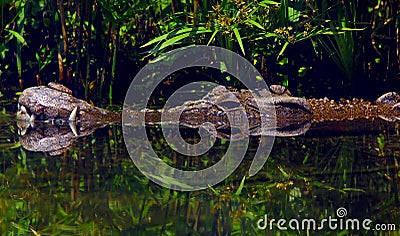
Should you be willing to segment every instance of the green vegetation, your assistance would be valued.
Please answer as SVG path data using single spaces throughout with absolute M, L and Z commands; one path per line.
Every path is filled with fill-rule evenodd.
M 3 88 L 22 88 L 58 80 L 86 98 L 101 104 L 107 98 L 109 105 L 122 100 L 113 90 L 124 90 L 134 76 L 147 62 L 163 52 L 186 45 L 205 44 L 223 47 L 243 55 L 259 69 L 268 84 L 285 84 L 300 95 L 312 95 L 316 97 L 360 96 L 375 97 L 398 84 L 399 69 L 398 32 L 399 25 L 398 6 L 392 1 L 364 1 L 358 0 L 346 1 L 332 0 L 314 1 L 262 0 L 246 2 L 233 0 L 213 1 L 171 1 L 87 0 L 83 1 L 23 0 L 15 1 L 7 0 L 1 2 L 0 80 Z M 380 87 L 379 91 L 360 89 L 359 84 L 373 88 Z

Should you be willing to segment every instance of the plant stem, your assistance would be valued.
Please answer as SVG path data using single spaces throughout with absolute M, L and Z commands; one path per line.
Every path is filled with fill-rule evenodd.
M 90 85 L 90 61 L 91 57 L 90 54 L 91 38 L 91 34 L 92 16 L 92 12 L 90 8 L 92 6 L 92 2 L 91 0 L 87 0 L 88 19 L 88 35 L 86 48 L 87 54 L 86 52 L 87 57 L 86 66 L 85 85 L 85 97 L 88 98 L 88 94 Z
M 112 60 L 111 77 L 109 93 L 109 104 L 112 105 L 113 103 L 112 98 L 113 100 L 113 86 L 115 79 L 116 64 L 117 56 L 117 45 L 119 38 L 119 28 L 116 23 L 113 23 L 112 26 L 113 30 L 112 31 L 114 35 L 113 38 L 112 48 L 113 52 Z

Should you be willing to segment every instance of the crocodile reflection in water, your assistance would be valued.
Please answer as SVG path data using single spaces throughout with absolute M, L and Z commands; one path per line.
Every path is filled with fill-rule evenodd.
M 52 156 L 61 154 L 68 150 L 79 137 L 83 137 L 91 134 L 97 129 L 106 126 L 104 125 L 98 125 L 88 126 L 87 129 L 81 131 L 79 135 L 72 131 L 77 127 L 71 127 L 67 125 L 51 124 L 40 123 L 36 125 L 32 126 L 31 121 L 21 120 L 17 120 L 17 125 L 22 133 L 19 138 L 21 145 L 27 150 L 37 152 L 42 152 L 47 153 Z
M 133 125 L 141 124 L 144 120 L 146 124 L 156 124 L 160 122 L 162 112 L 166 114 L 166 121 L 173 121 L 172 117 L 179 116 L 179 124 L 191 128 L 198 128 L 207 121 L 215 126 L 218 137 L 233 139 L 243 138 L 243 133 L 233 134 L 226 131 L 236 126 L 235 122 L 242 124 L 242 120 L 229 119 L 229 114 L 234 114 L 238 107 L 243 106 L 248 119 L 250 135 L 260 135 L 293 136 L 302 134 L 308 130 L 312 122 L 320 122 L 375 118 L 381 118 L 388 121 L 394 121 L 400 118 L 400 96 L 394 92 L 387 93 L 378 98 L 375 103 L 359 99 L 335 101 L 327 99 L 306 99 L 292 96 L 283 86 L 271 85 L 272 96 L 267 96 L 268 92 L 264 90 L 249 91 L 244 89 L 240 90 L 231 89 L 229 94 L 224 86 L 218 86 L 200 100 L 186 102 L 181 106 L 163 110 L 155 110 L 145 109 L 140 111 L 130 110 L 124 110 L 124 122 Z M 116 123 L 121 122 L 122 117 L 121 113 L 108 111 L 91 105 L 85 101 L 74 97 L 69 89 L 59 84 L 51 83 L 47 86 L 40 86 L 29 88 L 23 91 L 19 99 L 19 109 L 16 116 L 20 120 L 27 120 L 32 125 L 39 120 L 56 124 L 69 123 L 72 131 L 75 136 L 85 133 L 85 131 L 102 124 Z M 261 119 L 269 119 L 269 114 L 260 114 L 259 106 L 265 107 L 274 106 L 276 113 L 276 129 L 268 130 L 260 130 Z M 30 125 L 21 128 L 21 134 L 24 134 Z M 228 122 L 233 120 L 232 125 Z

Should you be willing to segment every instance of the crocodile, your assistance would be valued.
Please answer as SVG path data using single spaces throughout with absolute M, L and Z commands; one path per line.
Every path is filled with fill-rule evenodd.
M 271 97 L 267 90 L 255 90 L 227 88 L 223 86 L 217 86 L 202 98 L 194 101 L 188 101 L 179 106 L 165 109 L 150 109 L 146 108 L 141 110 L 126 109 L 121 112 L 113 112 L 94 106 L 83 100 L 72 96 L 72 91 L 63 85 L 51 82 L 46 86 L 38 86 L 25 89 L 19 97 L 17 119 L 24 123 L 20 128 L 22 137 L 30 127 L 34 127 L 38 120 L 57 125 L 68 124 L 75 136 L 85 133 L 93 128 L 112 123 L 121 123 L 135 125 L 143 124 L 150 125 L 155 125 L 161 122 L 176 122 L 177 116 L 180 125 L 196 129 L 207 123 L 214 125 L 218 137 L 234 140 L 243 138 L 246 134 L 253 136 L 263 135 L 284 136 L 296 136 L 304 133 L 310 128 L 311 124 L 329 121 L 336 121 L 379 118 L 389 122 L 393 122 L 400 119 L 400 96 L 394 92 L 387 93 L 379 97 L 374 103 L 360 99 L 334 101 L 327 98 L 319 99 L 307 99 L 299 97 L 293 97 L 285 87 L 278 85 L 270 85 Z M 239 114 L 242 108 L 248 120 L 248 133 L 241 131 L 235 133 L 233 128 L 243 126 L 243 118 Z M 276 117 L 276 123 L 272 129 L 260 129 L 261 122 L 269 122 L 272 117 Z M 276 111 L 275 116 L 261 113 L 259 107 L 267 108 L 273 106 L 274 110 L 266 109 L 268 111 Z
M 73 122 L 69 122 L 69 127 L 68 125 L 64 125 L 39 123 L 33 126 L 32 126 L 30 121 L 24 120 L 17 120 L 17 125 L 20 131 L 23 130 L 19 138 L 20 144 L 27 150 L 38 152 L 42 152 L 47 153 L 52 156 L 60 155 L 70 148 L 79 137 L 84 137 L 89 135 L 99 128 L 104 126 L 102 125 L 97 125 L 87 126 L 85 130 L 81 130 L 79 134 L 75 133 L 77 128 L 72 126 Z M 29 128 L 29 131 L 26 130 Z

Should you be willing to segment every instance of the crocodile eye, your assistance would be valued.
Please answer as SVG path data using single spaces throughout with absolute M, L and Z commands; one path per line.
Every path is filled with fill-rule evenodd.
M 291 92 L 284 86 L 278 85 L 271 85 L 270 88 L 271 93 L 278 95 L 287 95 L 291 96 Z

